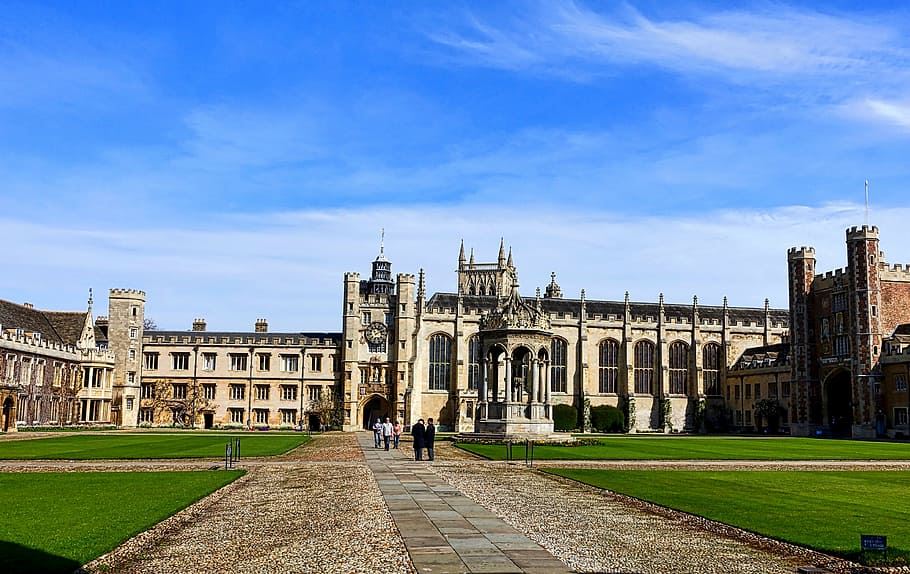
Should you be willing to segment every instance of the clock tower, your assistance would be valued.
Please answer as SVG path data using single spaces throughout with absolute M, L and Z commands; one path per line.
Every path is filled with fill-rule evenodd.
M 372 272 L 369 279 L 361 280 L 358 273 L 345 273 L 343 343 L 342 354 L 344 374 L 342 386 L 345 428 L 349 430 L 368 428 L 378 418 L 388 417 L 405 423 L 405 390 L 407 386 L 408 360 L 411 354 L 411 341 L 408 335 L 414 329 L 414 275 L 400 274 L 393 280 L 391 263 L 384 254 L 384 233 L 379 253 L 372 263 Z

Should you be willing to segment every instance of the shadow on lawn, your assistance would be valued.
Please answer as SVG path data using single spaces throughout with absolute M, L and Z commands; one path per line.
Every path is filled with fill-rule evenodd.
M 58 556 L 14 543 L 0 540 L 0 572 L 7 574 L 42 573 L 53 574 L 64 573 L 69 574 L 80 568 L 81 564 L 69 558 Z

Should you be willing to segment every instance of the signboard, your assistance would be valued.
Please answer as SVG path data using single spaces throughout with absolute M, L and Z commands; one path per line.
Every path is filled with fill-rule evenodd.
M 861 550 L 883 551 L 883 552 L 887 550 L 887 537 L 878 535 L 861 535 Z

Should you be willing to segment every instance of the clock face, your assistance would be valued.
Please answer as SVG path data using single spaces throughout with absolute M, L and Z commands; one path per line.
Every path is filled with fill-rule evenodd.
M 371 343 L 376 344 L 384 340 L 386 336 L 387 329 L 385 324 L 378 322 L 372 322 L 365 330 L 365 338 Z

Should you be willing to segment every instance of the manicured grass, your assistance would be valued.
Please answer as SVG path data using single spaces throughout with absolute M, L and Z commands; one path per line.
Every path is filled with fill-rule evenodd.
M 860 534 L 887 535 L 892 558 L 905 561 L 910 552 L 910 506 L 906 502 L 906 494 L 910 485 L 910 472 L 883 471 L 625 471 L 561 468 L 546 471 L 603 488 L 736 526 L 768 536 L 852 558 L 859 558 Z
M 688 437 L 620 436 L 599 438 L 597 445 L 575 446 L 535 445 L 534 450 L 534 459 L 557 460 L 910 460 L 910 444 L 809 438 L 767 438 L 694 436 Z M 506 456 L 506 447 L 502 445 L 459 443 L 458 447 L 494 460 L 503 460 Z M 524 445 L 515 444 L 513 448 L 513 457 L 524 459 Z
M 53 473 L 0 473 L 0 500 L 5 501 L 0 526 L 0 572 L 8 573 L 19 572 L 71 572 L 77 567 L 114 548 L 123 541 L 143 531 L 242 475 L 243 471 L 203 471 L 197 472 L 121 472 Z
M 227 435 L 176 433 L 159 434 L 143 433 L 113 433 L 101 435 L 75 435 L 0 442 L 0 459 L 56 459 L 77 460 L 100 459 L 148 459 L 224 457 L 226 442 L 240 436 L 242 457 L 269 456 L 284 453 L 308 441 L 308 436 L 299 434 L 294 435 L 280 434 L 273 435 L 251 433 Z

